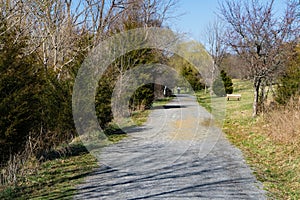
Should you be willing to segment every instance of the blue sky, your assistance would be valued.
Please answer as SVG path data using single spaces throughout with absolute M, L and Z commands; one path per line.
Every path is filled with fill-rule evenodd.
M 213 22 L 216 17 L 215 13 L 217 12 L 218 2 L 218 0 L 181 0 L 179 3 L 177 13 L 179 14 L 184 13 L 183 15 L 178 17 L 174 24 L 171 25 L 171 28 L 187 34 L 187 36 L 193 38 L 191 39 L 200 40 L 201 35 L 203 35 L 203 33 L 209 22 Z
M 187 34 L 187 36 L 198 41 L 202 41 L 204 37 L 205 30 L 209 23 L 214 21 L 216 17 L 216 13 L 218 12 L 218 2 L 223 0 L 180 0 L 176 14 L 185 13 L 183 16 L 179 16 L 177 20 L 172 20 L 170 27 L 176 31 L 182 32 Z M 285 0 L 275 0 L 274 7 L 275 11 L 282 11 L 284 7 Z

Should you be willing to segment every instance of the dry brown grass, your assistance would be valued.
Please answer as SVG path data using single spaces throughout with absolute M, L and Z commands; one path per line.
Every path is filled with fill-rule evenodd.
M 300 143 L 300 98 L 299 101 L 292 101 L 287 105 L 284 107 L 279 107 L 265 115 L 264 119 L 265 119 L 264 131 L 265 131 L 267 135 L 275 141 L 284 144 L 292 145 L 294 146 L 295 145 L 299 147 Z

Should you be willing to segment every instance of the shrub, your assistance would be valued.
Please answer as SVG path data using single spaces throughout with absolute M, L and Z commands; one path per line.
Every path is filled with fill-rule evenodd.
M 10 156 L 24 151 L 29 137 L 34 147 L 31 152 L 37 155 L 63 142 L 67 142 L 75 134 L 75 130 L 72 117 L 71 98 L 71 86 L 70 81 L 66 81 L 58 80 L 55 74 L 50 70 L 46 71 L 42 65 L 38 63 L 37 55 L 34 53 L 28 55 L 24 53 L 27 47 L 26 43 L 27 39 L 24 35 L 16 41 L 16 32 L 14 28 L 8 29 L 6 27 L 5 21 L 0 21 L 1 31 L 0 40 L 3 44 L 3 48 L 0 49 L 0 139 L 0 152 L 2 153 L 0 163 L 5 163 Z
M 202 81 L 201 75 L 200 75 L 198 71 L 191 66 L 187 64 L 186 65 L 182 67 L 181 71 L 181 75 L 186 79 L 191 86 L 194 91 L 198 91 L 203 89 L 205 88 L 205 84 Z
M 279 78 L 279 82 L 276 97 L 276 101 L 281 104 L 285 104 L 288 103 L 291 98 L 300 95 L 300 80 L 299 82 L 300 76 L 300 46 L 297 47 L 292 58 L 289 62 L 289 65 L 287 69 L 283 75 Z
M 224 70 L 222 70 L 220 74 L 213 83 L 213 89 L 214 93 L 218 96 L 225 96 L 227 94 L 232 94 L 233 90 L 233 86 L 232 79 L 228 76 Z

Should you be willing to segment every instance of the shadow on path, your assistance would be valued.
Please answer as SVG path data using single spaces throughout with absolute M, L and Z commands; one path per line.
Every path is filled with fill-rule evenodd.
M 207 127 L 200 127 L 195 130 L 194 126 L 190 126 L 187 122 L 191 120 L 194 123 L 199 122 L 197 116 L 201 119 L 206 119 L 211 116 L 204 109 L 199 107 L 194 98 L 188 95 L 181 95 L 161 109 L 154 109 L 149 117 L 149 122 L 144 126 L 130 133 L 129 137 L 117 144 L 104 148 L 101 155 L 100 163 L 102 164 L 98 170 L 86 178 L 86 182 L 78 186 L 78 194 L 74 199 L 129 199 L 133 200 L 144 199 L 266 199 L 260 183 L 256 181 L 251 171 L 244 161 L 241 152 L 235 148 L 223 137 L 215 138 L 217 134 L 207 131 Z M 165 137 L 176 130 L 176 134 L 182 134 L 188 136 L 188 132 L 199 134 L 203 134 L 203 129 L 210 141 L 217 140 L 213 147 L 205 157 L 199 158 L 200 147 L 204 148 L 202 139 L 196 139 L 192 136 L 190 140 L 181 137 L 175 138 Z M 174 127 L 178 120 L 185 121 L 185 124 L 178 127 Z M 210 131 L 219 131 L 215 128 Z

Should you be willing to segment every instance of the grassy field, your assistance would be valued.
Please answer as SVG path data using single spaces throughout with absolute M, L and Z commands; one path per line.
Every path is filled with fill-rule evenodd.
M 254 171 L 257 178 L 264 184 L 264 188 L 268 191 L 268 195 L 270 199 L 300 199 L 300 134 L 293 134 L 293 138 L 289 137 L 280 137 L 288 134 L 287 124 L 291 120 L 296 122 L 293 125 L 298 122 L 296 120 L 300 113 L 294 113 L 294 118 L 289 117 L 292 115 L 286 113 L 286 109 L 265 115 L 256 118 L 252 118 L 252 110 L 253 92 L 251 83 L 247 81 L 234 80 L 234 93 L 243 95 L 241 101 L 226 101 L 226 116 L 222 128 L 229 140 L 236 146 L 242 150 L 248 163 Z M 199 103 L 209 110 L 211 110 L 211 101 L 215 98 L 211 98 L 209 94 L 197 93 Z M 278 120 L 274 121 L 276 115 Z M 275 131 L 281 128 L 281 131 Z M 276 128 L 270 128 L 277 126 Z

